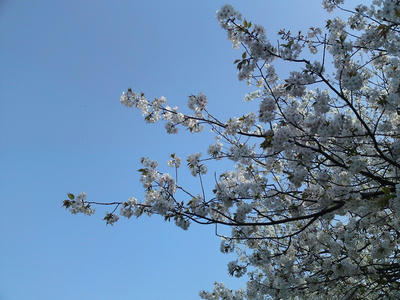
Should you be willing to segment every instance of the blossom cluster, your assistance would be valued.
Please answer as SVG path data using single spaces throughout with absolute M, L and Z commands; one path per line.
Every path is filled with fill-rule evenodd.
M 63 201 L 63 206 L 67 209 L 73 214 L 82 213 L 90 216 L 90 215 L 94 214 L 95 210 L 91 208 L 91 205 L 85 202 L 86 198 L 86 193 L 82 192 L 76 196 L 72 193 L 68 193 L 68 199 Z

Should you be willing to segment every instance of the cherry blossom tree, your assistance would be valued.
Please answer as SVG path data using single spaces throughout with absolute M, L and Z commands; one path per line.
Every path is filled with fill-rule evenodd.
M 400 299 L 400 18 L 400 0 L 375 0 L 368 6 L 362 4 L 352 9 L 344 9 L 342 0 L 323 0 L 323 7 L 330 12 L 339 8 L 347 17 L 343 19 L 337 17 L 327 20 L 325 28 L 312 28 L 306 33 L 293 34 L 289 31 L 279 31 L 280 41 L 276 43 L 269 42 L 264 28 L 245 19 L 230 5 L 223 6 L 217 13 L 217 19 L 235 48 L 243 50 L 235 62 L 239 79 L 257 88 L 244 99 L 258 103 L 258 112 L 221 120 L 207 110 L 207 97 L 203 94 L 189 96 L 188 107 L 194 113 L 184 114 L 175 107 L 168 106 L 166 98 L 160 97 L 150 101 L 145 94 L 128 89 L 119 100 L 124 106 L 140 109 L 147 123 L 164 121 L 167 133 L 176 134 L 181 127 L 195 134 L 208 127 L 215 137 L 205 154 L 193 153 L 186 158 L 188 170 L 200 181 L 195 192 L 179 184 L 177 178 L 182 162 L 178 155 L 172 154 L 168 164 L 173 170 L 172 175 L 159 170 L 157 162 L 147 158 L 142 158 L 141 179 L 146 195 L 142 202 L 134 198 L 119 202 L 105 203 L 86 200 L 86 194 L 69 194 L 63 205 L 72 213 L 94 214 L 94 206 L 107 205 L 113 209 L 103 217 L 107 224 L 114 224 L 119 218 L 158 214 L 186 230 L 192 222 L 231 228 L 230 235 L 221 235 L 221 252 L 235 252 L 237 259 L 227 264 L 230 275 L 248 278 L 246 289 L 234 291 L 217 282 L 212 292 L 201 291 L 199 296 L 208 299 Z M 236 167 L 216 174 L 206 174 L 210 161 L 231 160 Z M 287 78 L 280 79 L 274 65 L 280 61 L 291 63 L 294 69 Z M 205 196 L 203 181 L 207 175 L 216 183 L 210 198 Z

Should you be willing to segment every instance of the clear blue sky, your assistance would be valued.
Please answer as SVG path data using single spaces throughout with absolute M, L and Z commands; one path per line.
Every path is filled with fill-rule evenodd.
M 93 217 L 70 215 L 61 206 L 66 193 L 86 191 L 90 200 L 105 201 L 123 201 L 134 195 L 140 198 L 143 194 L 138 172 L 140 158 L 145 155 L 159 160 L 165 171 L 169 153 L 185 154 L 207 150 L 207 135 L 194 136 L 187 134 L 167 136 L 162 125 L 146 125 L 138 111 L 128 109 L 119 104 L 120 93 L 128 87 L 145 92 L 150 98 L 165 95 L 172 106 L 177 105 L 185 111 L 187 96 L 201 91 L 208 96 L 210 110 L 222 119 L 250 110 L 241 99 L 250 90 L 243 82 L 238 82 L 233 62 L 242 53 L 234 50 L 215 18 L 215 11 L 226 2 L 212 0 L 136 1 L 75 1 L 45 0 L 23 1 L 2 0 L 0 4 L 0 176 L 1 208 L 0 229 L 0 300 L 141 299 L 179 300 L 198 299 L 198 290 L 211 289 L 214 281 L 223 281 L 233 288 L 242 287 L 243 281 L 228 277 L 226 264 L 231 258 L 219 253 L 219 239 L 215 236 L 213 227 L 192 226 L 190 231 L 183 231 L 173 224 L 165 223 L 158 217 L 122 220 L 113 226 L 105 226 L 101 209 Z M 249 20 L 266 26 L 269 35 L 284 27 L 293 29 L 322 24 L 325 15 L 319 0 L 243 1 L 230 1 Z

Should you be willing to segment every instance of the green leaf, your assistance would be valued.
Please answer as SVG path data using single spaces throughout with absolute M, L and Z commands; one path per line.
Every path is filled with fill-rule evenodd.
M 271 147 L 272 143 L 272 136 L 267 136 L 267 138 L 266 136 L 264 140 L 260 145 L 260 147 L 264 150 L 270 147 Z
M 75 198 L 74 194 L 70 193 L 67 194 L 67 195 L 70 200 L 74 200 Z
M 382 192 L 386 195 L 390 194 L 391 192 L 390 188 L 389 188 L 385 186 L 383 187 L 382 188 Z
M 387 96 L 385 95 L 383 95 L 379 97 L 377 102 L 378 104 L 383 106 L 383 105 L 387 104 Z
M 328 29 L 332 23 L 332 21 L 331 20 L 327 20 L 325 28 L 326 27 Z
M 377 27 L 378 33 L 378 34 L 381 38 L 382 37 L 386 38 L 388 32 L 389 32 L 391 27 L 388 25 L 381 24 Z
M 247 54 L 246 52 L 243 52 L 242 57 L 244 60 L 246 58 Z
M 387 207 L 389 202 L 389 199 L 386 195 L 385 197 L 378 199 L 378 204 L 379 208 L 383 209 Z
M 143 175 L 147 175 L 148 174 L 148 170 L 146 169 L 141 168 L 141 169 L 136 170 L 139 172 Z
M 112 214 L 111 213 L 107 213 L 103 219 L 103 220 L 108 221 L 112 219 Z

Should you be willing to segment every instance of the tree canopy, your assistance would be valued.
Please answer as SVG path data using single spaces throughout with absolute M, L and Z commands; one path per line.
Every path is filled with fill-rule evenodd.
M 207 109 L 208 100 L 205 94 L 190 95 L 187 106 L 194 113 L 184 114 L 175 107 L 169 107 L 165 96 L 150 100 L 145 94 L 129 89 L 121 95 L 120 101 L 123 105 L 140 109 L 147 123 L 164 121 L 167 134 L 176 134 L 181 127 L 195 134 L 208 127 L 216 138 L 211 141 L 206 154 L 194 153 L 186 157 L 186 164 L 192 175 L 199 179 L 200 193 L 192 192 L 193 188 L 181 186 L 177 179 L 183 161 L 177 154 L 172 154 L 167 164 L 175 170 L 170 174 L 158 170 L 158 162 L 142 157 L 141 179 L 145 192 L 145 200 L 139 201 L 133 197 L 121 202 L 99 202 L 86 200 L 86 193 L 70 194 L 63 204 L 72 213 L 94 214 L 94 206 L 105 205 L 113 207 L 104 217 L 107 224 L 115 224 L 120 216 L 127 217 L 158 214 L 186 230 L 192 222 L 230 227 L 232 233 L 223 236 L 220 249 L 223 253 L 234 252 L 238 258 L 227 265 L 231 276 L 247 277 L 247 287 L 234 292 L 218 282 L 212 292 L 201 291 L 200 297 L 207 299 L 400 299 L 400 6 L 399 0 L 373 0 L 369 6 L 362 4 L 352 9 L 342 7 L 344 0 L 325 0 L 321 3 L 327 11 L 342 10 L 346 18 L 333 17 L 326 21 L 325 28 L 311 27 L 307 33 L 280 30 L 278 43 L 269 41 L 264 28 L 246 19 L 229 4 L 217 11 L 217 19 L 235 48 L 242 50 L 235 62 L 239 78 L 257 89 L 244 98 L 257 103 L 258 111 L 237 117 L 228 115 L 223 121 Z M 222 170 L 217 174 L 208 174 L 207 166 L 211 161 L 230 160 L 236 165 L 232 170 Z M 291 63 L 293 70 L 287 77 L 281 77 L 275 63 L 280 61 Z M 206 196 L 202 179 L 208 175 L 216 182 L 210 198 Z

